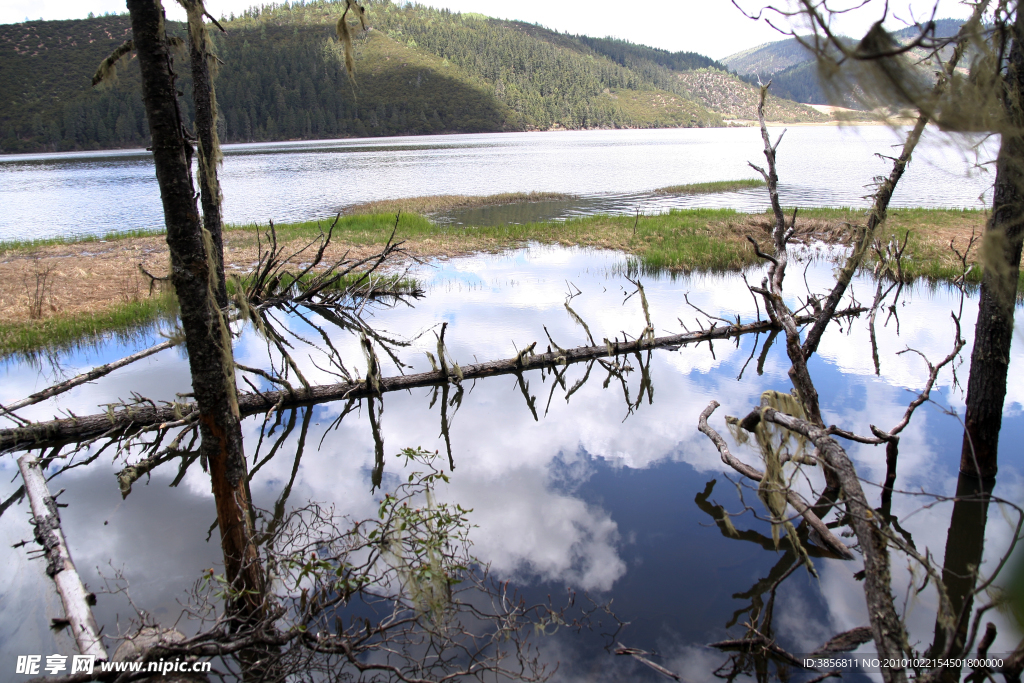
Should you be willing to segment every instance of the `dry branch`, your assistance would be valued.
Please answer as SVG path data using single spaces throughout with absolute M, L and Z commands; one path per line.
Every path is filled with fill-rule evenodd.
M 854 467 L 844 450 L 832 439 L 827 430 L 811 423 L 785 414 L 770 408 L 764 408 L 761 415 L 764 419 L 801 434 L 813 442 L 826 466 L 836 472 L 842 488 L 850 521 L 864 555 L 865 579 L 865 592 L 873 637 L 878 648 L 878 657 L 900 661 L 908 649 L 902 622 L 896 612 L 891 592 L 891 574 L 885 536 L 876 523 L 877 516 L 867 501 Z M 901 683 L 907 680 L 905 669 L 895 667 L 882 669 L 883 679 L 888 683 Z
M 875 193 L 866 225 L 859 233 L 852 250 L 823 306 L 820 318 L 810 329 L 802 346 L 803 353 L 807 358 L 815 352 L 826 327 L 873 242 L 876 230 L 886 219 L 889 202 L 931 117 L 931 112 L 922 109 L 914 126 L 908 134 L 899 157 L 893 160 L 893 166 L 889 176 L 882 179 Z M 976 6 L 973 18 L 964 24 L 957 36 L 953 53 L 943 66 L 932 92 L 932 97 L 938 100 L 947 89 L 951 78 L 967 47 L 974 24 L 982 14 L 988 3 L 984 2 Z
M 87 372 L 52 386 L 6 406 L 0 406 L 0 415 L 10 414 L 19 409 L 48 399 L 106 375 L 115 370 L 179 344 L 181 340 L 170 340 L 104 365 L 98 366 Z
M 809 504 L 795 491 L 787 489 L 786 494 L 789 504 L 802 516 L 809 526 L 817 532 L 823 545 L 842 559 L 850 560 L 854 559 L 854 555 L 844 543 L 838 539 L 817 515 Z M 719 452 L 724 463 L 748 478 L 759 482 L 763 480 L 764 473 L 736 458 L 731 452 L 726 442 L 715 430 L 710 427 L 707 421 L 710 416 L 719 405 L 716 401 L 712 401 L 699 416 L 698 429 L 712 440 Z

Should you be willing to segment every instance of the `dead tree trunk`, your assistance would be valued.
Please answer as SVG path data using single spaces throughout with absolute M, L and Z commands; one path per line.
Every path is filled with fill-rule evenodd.
M 63 532 L 56 504 L 49 491 L 38 462 L 27 454 L 18 459 L 18 465 L 31 506 L 36 540 L 43 548 L 47 564 L 46 572 L 54 581 L 63 604 L 65 617 L 71 629 L 81 654 L 92 655 L 101 660 L 106 660 L 107 656 L 99 634 L 99 629 L 89 606 L 96 600 L 85 589 L 73 563 Z
M 941 617 L 936 620 L 934 642 L 928 652 L 930 657 L 943 658 L 958 658 L 969 654 L 964 649 L 972 612 L 974 593 L 981 565 L 984 558 L 985 536 L 990 498 L 995 482 L 992 478 L 980 481 L 977 476 L 961 474 L 958 479 L 955 498 L 946 542 L 942 576 L 942 582 L 950 600 L 951 612 L 946 618 L 955 620 L 951 630 Z M 949 668 L 942 672 L 941 681 L 959 681 L 961 670 Z M 954 642 L 950 644 L 947 640 L 949 632 L 954 633 Z
M 906 651 L 906 636 L 896 610 L 891 591 L 891 578 L 886 539 L 864 495 L 854 467 L 845 452 L 831 437 L 821 418 L 818 395 L 807 366 L 807 357 L 801 343 L 798 321 L 784 300 L 783 282 L 788 261 L 788 241 L 795 230 L 792 222 L 788 225 L 779 200 L 777 185 L 776 153 L 781 137 L 772 145 L 763 114 L 768 85 L 762 85 L 758 111 L 768 170 L 749 164 L 761 173 L 767 184 L 775 220 L 773 233 L 774 249 L 772 254 L 764 253 L 751 237 L 757 255 L 769 263 L 768 272 L 760 287 L 750 287 L 751 292 L 761 295 L 770 318 L 785 330 L 787 353 L 792 363 L 789 374 L 807 419 L 798 419 L 764 406 L 740 423 L 744 428 L 753 428 L 752 418 L 773 422 L 808 438 L 816 447 L 815 457 L 822 462 L 828 489 L 842 491 L 851 525 L 864 553 L 865 591 L 872 632 L 880 658 L 900 660 Z M 699 427 L 716 445 L 725 461 L 729 462 L 727 444 L 707 426 L 707 419 L 718 404 L 712 402 L 702 414 Z M 905 683 L 907 676 L 903 666 L 881 669 L 884 683 Z M 824 313 L 826 322 L 832 313 Z
M 187 11 L 191 69 L 193 81 L 193 100 L 195 107 L 195 132 L 198 145 L 200 195 L 203 214 L 203 226 L 209 234 L 215 270 L 215 294 L 222 309 L 228 304 L 224 269 L 221 203 L 221 194 L 217 170 L 220 160 L 220 148 L 216 126 L 217 110 L 210 66 L 210 40 L 204 22 L 205 8 L 202 0 L 187 0 L 183 3 Z
M 200 408 L 193 402 L 162 407 L 146 404 L 135 405 L 113 412 L 59 419 L 0 430 L 0 449 L 9 450 L 59 445 L 104 435 L 117 436 L 128 430 L 164 423 L 175 423 L 194 414 Z M 776 325 L 768 320 L 738 325 L 723 325 L 701 331 L 625 342 L 618 341 L 599 346 L 585 346 L 536 354 L 524 353 L 514 358 L 460 366 L 461 380 L 467 380 L 555 367 L 598 358 L 634 353 L 647 349 L 672 347 L 740 336 L 744 334 L 779 329 Z M 239 393 L 237 399 L 239 414 L 243 416 L 265 412 L 274 408 L 281 409 L 336 400 L 368 397 L 389 392 L 461 381 L 452 368 L 428 372 L 380 378 L 376 387 L 365 381 L 342 382 L 334 384 L 255 393 Z M 841 311 L 836 315 L 856 315 L 866 309 L 857 308 Z M 813 316 L 796 316 L 798 325 L 813 321 Z
M 180 114 L 165 29 L 163 11 L 159 0 L 128 0 L 134 38 L 141 69 L 143 97 L 151 132 L 153 153 L 163 206 L 172 268 L 171 279 L 178 297 L 202 437 L 201 452 L 209 463 L 227 577 L 237 592 L 233 607 L 242 618 L 259 615 L 266 586 L 253 539 L 253 531 L 235 385 L 230 333 L 216 298 L 216 269 L 204 243 L 190 171 L 191 150 Z
M 926 127 L 931 120 L 930 112 L 922 110 L 919 114 L 915 125 L 908 134 L 899 157 L 895 159 L 889 176 L 882 179 L 874 196 L 864 229 L 857 236 L 851 254 L 840 271 L 835 284 L 822 305 L 822 313 L 808 331 L 802 348 L 806 359 L 815 352 L 836 308 L 839 304 L 872 245 L 877 228 L 885 222 L 891 198 L 908 165 Z M 957 41 L 950 57 L 945 63 L 931 94 L 934 99 L 941 97 L 948 87 L 950 78 L 955 71 L 968 45 L 970 27 L 981 15 L 983 8 L 977 10 L 973 18 L 959 31 Z
M 1014 313 L 1024 233 L 1024 44 L 1024 11 L 1018 10 L 1012 29 L 1012 42 L 1006 72 L 1003 79 L 1005 85 L 1004 106 L 1006 117 L 998 158 L 992 213 L 986 228 L 982 250 L 984 270 L 967 393 L 965 425 L 960 468 L 961 473 L 979 477 L 993 477 L 997 471 L 998 441 L 1007 380 L 1014 321 Z
M 840 480 L 851 525 L 859 543 L 864 558 L 865 580 L 865 594 L 872 633 L 880 658 L 900 662 L 908 650 L 904 628 L 896 610 L 891 591 L 891 571 L 885 535 L 877 523 L 877 516 L 867 501 L 854 467 L 846 453 L 825 430 L 804 420 L 800 420 L 766 407 L 762 414 L 763 418 L 803 435 L 813 442 L 826 466 L 834 470 Z M 901 683 L 908 680 L 904 666 L 894 666 L 880 670 L 885 683 Z

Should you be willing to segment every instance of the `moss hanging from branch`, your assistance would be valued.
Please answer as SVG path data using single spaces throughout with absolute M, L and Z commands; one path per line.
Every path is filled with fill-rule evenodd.
M 134 51 L 134 41 L 130 39 L 118 47 L 107 57 L 100 64 L 92 78 L 92 85 L 96 86 L 102 83 L 110 84 L 116 81 L 116 73 L 117 65 L 124 56 Z
M 338 37 L 342 44 L 344 57 L 345 66 L 350 78 L 354 78 L 354 54 L 351 28 L 348 22 L 348 14 L 350 9 L 358 19 L 360 24 L 361 29 L 365 31 L 368 27 L 365 15 L 365 9 L 355 0 L 346 0 L 346 6 L 345 10 L 337 23 L 336 29 Z

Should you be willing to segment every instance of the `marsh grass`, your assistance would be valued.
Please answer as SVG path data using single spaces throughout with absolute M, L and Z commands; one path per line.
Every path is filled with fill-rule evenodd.
M 392 214 L 399 211 L 422 214 L 431 214 L 454 210 L 546 201 L 562 201 L 576 198 L 576 195 L 550 192 L 517 192 L 480 196 L 454 195 L 439 195 L 367 202 L 348 207 L 344 213 L 348 215 L 369 214 Z
M 94 346 L 111 337 L 123 339 L 134 339 L 163 319 L 170 320 L 177 315 L 177 300 L 170 292 L 137 301 L 115 303 L 103 311 L 92 313 L 81 313 L 74 315 L 58 315 L 43 319 L 9 323 L 0 321 L 0 357 L 18 356 L 30 359 L 41 351 L 63 351 Z
M 889 210 L 886 223 L 878 229 L 877 236 L 883 243 L 891 239 L 909 240 L 903 265 L 904 273 L 910 281 L 922 279 L 937 283 L 951 281 L 960 275 L 960 260 L 950 247 L 950 241 L 961 253 L 966 249 L 973 230 L 978 239 L 969 256 L 968 262 L 974 265 L 966 279 L 969 284 L 980 284 L 984 270 L 979 254 L 982 237 L 989 212 L 984 210 L 960 209 L 932 209 L 910 208 Z M 799 210 L 798 217 L 810 218 L 823 219 L 836 223 L 863 223 L 865 212 L 848 208 Z M 865 262 L 865 269 L 873 269 L 876 257 L 871 252 Z M 1024 272 L 1018 280 L 1018 292 L 1024 291 Z
M 767 214 L 747 214 L 728 209 L 685 209 L 652 216 L 621 216 L 599 215 L 557 221 L 473 227 L 436 224 L 420 213 L 404 212 L 398 217 L 396 236 L 414 257 L 445 258 L 481 252 L 500 252 L 534 243 L 618 250 L 627 254 L 627 272 L 653 277 L 678 273 L 717 273 L 747 268 L 758 263 L 747 237 L 753 237 L 766 248 L 770 242 L 771 217 Z M 174 307 L 165 297 L 135 301 L 123 296 L 101 311 L 0 324 L 0 355 L 27 354 L 44 347 L 65 348 L 151 325 L 158 317 L 174 315 Z M 988 212 L 972 210 L 894 209 L 877 235 L 884 241 L 910 234 L 904 269 L 909 278 L 931 283 L 949 282 L 959 274 L 959 262 L 948 246 L 951 239 L 963 251 L 973 230 L 981 235 Z M 396 213 L 373 213 L 342 216 L 335 225 L 332 246 L 337 259 L 349 250 L 368 253 L 384 245 L 396 229 Z M 844 244 L 850 236 L 850 226 L 864 223 L 865 211 L 851 208 L 800 209 L 796 221 L 804 239 Z M 331 220 L 276 224 L 277 241 L 293 252 L 311 242 L 331 225 Z M 267 225 L 226 226 L 225 244 L 248 253 L 237 257 L 243 264 L 255 259 L 257 237 L 263 241 Z M 975 249 L 970 259 L 976 264 L 967 281 L 979 283 L 982 271 Z M 416 289 L 417 282 L 391 282 L 398 288 Z M 116 233 L 102 239 L 129 239 L 133 233 Z M 864 268 L 871 270 L 875 262 L 869 257 Z M 338 283 L 339 289 L 352 283 L 348 280 Z M 1024 276 L 1019 289 L 1024 292 Z
M 397 239 L 404 239 L 415 252 L 444 256 L 453 256 L 480 251 L 501 251 L 522 246 L 531 242 L 621 250 L 635 255 L 649 267 L 679 270 L 723 270 L 741 268 L 755 262 L 742 231 L 728 226 L 737 224 L 744 215 L 730 209 L 690 209 L 673 211 L 653 216 L 620 216 L 598 215 L 567 220 L 477 227 L 433 224 L 421 215 L 402 214 L 398 221 Z M 342 217 L 335 229 L 335 239 L 362 245 L 380 245 L 386 242 L 395 226 L 395 214 L 373 214 Z M 274 225 L 279 240 L 313 240 L 324 223 L 305 223 Z M 256 225 L 244 229 L 255 232 Z
M 372 277 L 372 282 L 365 281 L 363 275 L 359 273 L 349 273 L 325 287 L 323 291 L 342 291 L 357 285 L 362 289 L 372 284 L 372 294 L 377 295 L 410 295 L 422 291 L 421 283 L 415 279 L 398 274 L 383 274 L 375 273 Z M 249 274 L 242 277 L 230 277 L 227 282 L 227 293 L 232 296 L 249 287 L 255 274 Z M 316 275 L 309 274 L 297 279 L 290 273 L 283 273 L 280 282 L 279 291 L 286 291 L 297 283 L 301 285 L 312 281 Z
M 766 183 L 760 179 L 743 179 L 727 181 L 717 181 L 677 185 L 660 188 L 653 191 L 657 194 L 692 195 L 731 192 L 740 190 L 764 187 Z
M 110 232 L 99 235 L 64 236 L 48 238 L 25 240 L 8 240 L 0 241 L 0 254 L 31 251 L 38 248 L 59 245 L 108 242 L 112 242 L 143 237 L 150 237 L 164 234 L 163 230 L 128 230 Z

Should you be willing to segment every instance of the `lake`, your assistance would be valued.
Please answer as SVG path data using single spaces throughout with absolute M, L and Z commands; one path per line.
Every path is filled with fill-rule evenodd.
M 459 405 L 446 408 L 455 470 L 437 498 L 471 508 L 473 553 L 532 599 L 561 598 L 569 588 L 607 602 L 627 625 L 615 638 L 625 645 L 659 653 L 656 661 L 692 681 L 709 681 L 728 656 L 705 644 L 743 634 L 742 623 L 768 590 L 762 582 L 784 555 L 756 541 L 770 539 L 769 526 L 743 507 L 764 513 L 753 489 L 737 493 L 736 476 L 696 427 L 698 414 L 713 399 L 722 403 L 711 424 L 725 435 L 724 415 L 745 415 L 765 389 L 789 390 L 788 361 L 779 342 L 764 351 L 767 334 L 628 357 L 624 383 L 595 364 L 586 383 L 567 396 L 588 371 L 586 363 L 568 367 L 562 387 L 550 373 L 525 372 L 523 387 L 510 375 L 469 382 Z M 460 364 L 510 357 L 533 342 L 546 346 L 545 328 L 563 348 L 585 343 L 585 334 L 563 308 L 570 285 L 581 292 L 571 304 L 597 338 L 639 334 L 645 321 L 621 253 L 533 246 L 498 255 L 482 255 L 428 263 L 413 271 L 427 295 L 412 306 L 378 307 L 369 312 L 372 325 L 413 342 L 399 353 L 411 373 L 430 369 L 425 352 L 437 349 L 434 334 L 417 335 L 447 321 L 447 348 Z M 115 477 L 124 460 L 110 452 L 49 482 L 52 490 L 63 489 L 65 529 L 77 564 L 90 588 L 129 584 L 133 601 L 162 623 L 175 620 L 186 592 L 204 571 L 221 563 L 209 479 L 196 462 L 172 489 L 179 468 L 172 462 L 137 482 L 123 501 Z M 878 321 L 881 375 L 874 374 L 865 318 L 831 326 L 812 365 L 826 420 L 867 434 L 869 423 L 885 428 L 895 423 L 927 374 L 921 359 L 896 353 L 910 346 L 935 361 L 950 351 L 953 331 L 948 312 L 959 307 L 959 294 L 952 288 L 916 286 L 897 305 L 898 320 Z M 255 504 L 270 511 L 286 490 L 288 507 L 316 501 L 357 519 L 374 516 L 381 492 L 372 490 L 375 442 L 365 402 L 338 422 L 343 401 L 312 407 L 300 460 L 298 427 L 287 435 L 275 456 L 260 467 L 251 484 Z M 902 437 L 899 479 L 890 514 L 918 547 L 943 561 L 952 504 L 916 495 L 919 490 L 950 496 L 956 488 L 961 428 L 951 411 L 963 413 L 964 394 L 948 370 Z M 0 524 L 0 559 L 6 578 L 0 599 L 0 666 L 12 672 L 15 654 L 74 652 L 65 636 L 51 633 L 47 620 L 61 609 L 41 563 L 13 544 L 31 537 L 24 502 L 7 509 Z M 808 653 L 840 631 L 868 624 L 861 583 L 854 577 L 862 563 L 817 558 L 818 580 L 799 569 L 781 585 L 776 598 L 775 631 L 780 643 L 791 653 Z M 682 300 L 720 316 L 754 319 L 753 302 L 738 275 L 645 276 L 643 283 L 657 335 L 696 328 L 701 315 Z M 83 415 L 138 390 L 158 401 L 189 390 L 187 363 L 177 351 L 167 351 L 23 413 L 28 418 L 48 417 L 58 410 Z M 439 402 L 429 388 L 384 395 L 378 416 L 386 457 L 382 490 L 396 486 L 409 472 L 393 454 L 408 446 L 446 452 Z M 539 640 L 541 658 L 558 666 L 556 681 L 662 680 L 631 658 L 611 655 L 599 630 L 577 636 L 564 630 Z M 933 639 L 935 593 L 907 594 L 922 578 L 894 559 L 894 592 L 907 609 L 913 646 L 924 650 Z M 2 404 L 52 383 L 55 365 L 6 364 L 0 390 Z M 870 502 L 878 506 L 885 472 L 884 449 L 849 445 Z M 156 336 L 127 345 L 112 343 L 60 357 L 60 370 L 70 374 L 152 343 Z M 1014 501 L 1024 499 L 1021 450 L 1005 446 L 995 494 Z M 992 505 L 985 534 L 984 572 L 990 570 L 1014 533 L 998 507 Z M 1024 440 L 1024 383 L 1010 381 L 1004 417 L 1003 444 Z M 243 423 L 250 465 L 263 457 L 290 420 L 287 413 L 272 435 L 260 416 Z M 109 635 L 125 628 L 133 612 L 124 595 L 101 593 L 95 613 Z M 252 367 L 267 363 L 267 344 L 249 329 L 236 344 L 236 359 Z M 1020 637 L 1005 614 L 988 612 L 1000 631 L 991 653 L 1011 652 Z M 814 292 L 829 287 L 831 264 L 808 253 L 806 282 Z M 340 331 L 331 339 L 352 366 L 364 367 L 358 339 Z M 19 485 L 13 456 L 0 458 L 0 498 L 6 499 Z M 732 523 L 756 542 L 727 538 L 716 524 L 714 505 L 736 514 Z M 313 350 L 295 353 L 310 381 L 331 381 Z M 969 350 L 977 303 L 969 297 L 962 312 Z M 865 276 L 853 284 L 860 301 L 869 300 L 875 285 Z M 652 393 L 641 401 L 642 363 L 648 365 Z M 1019 334 L 1013 344 L 1013 368 L 1024 362 Z M 288 317 L 285 327 L 308 336 L 307 324 Z M 759 458 L 750 448 L 736 447 L 737 455 L 755 465 Z M 790 270 L 793 296 L 800 292 L 801 267 Z M 816 472 L 800 489 L 821 482 Z
M 760 177 L 747 164 L 765 165 L 757 128 L 614 130 L 427 136 L 225 145 L 221 176 L 225 221 L 236 224 L 297 221 L 329 217 L 351 205 L 374 200 L 445 194 L 486 195 L 507 192 L 546 191 L 577 195 L 579 199 L 503 210 L 493 217 L 481 212 L 447 217 L 452 222 L 551 220 L 589 213 L 649 213 L 687 206 L 730 207 L 746 211 L 762 211 L 768 206 L 764 193 L 756 190 L 694 197 L 665 197 L 651 194 L 657 188 L 687 183 Z M 143 150 L 0 156 L 0 241 L 96 235 L 122 231 L 163 229 L 163 220 L 150 153 Z M 799 126 L 788 129 L 779 150 L 778 163 L 784 201 L 790 206 L 866 206 L 874 177 L 888 174 L 892 162 L 876 155 L 898 156 L 899 132 L 882 126 L 826 127 Z M 998 147 L 996 138 L 946 135 L 929 128 L 892 200 L 892 206 L 985 208 L 991 200 L 989 167 Z M 773 140 L 784 129 L 772 129 Z
M 737 489 L 738 478 L 696 428 L 698 415 L 712 399 L 722 403 L 711 424 L 725 435 L 724 415 L 745 415 L 766 389 L 790 389 L 783 345 L 763 334 L 630 356 L 618 377 L 599 364 L 573 364 L 561 378 L 539 371 L 477 380 L 447 402 L 430 388 L 387 394 L 373 407 L 335 402 L 242 423 L 251 468 L 253 502 L 263 510 L 320 503 L 354 519 L 374 517 L 381 498 L 410 473 L 394 455 L 407 446 L 448 453 L 441 420 L 447 421 L 454 470 L 437 498 L 471 509 L 473 554 L 530 600 L 564 599 L 570 589 L 607 603 L 627 626 L 613 638 L 627 646 L 660 653 L 656 661 L 694 682 L 710 680 L 728 656 L 706 644 L 743 634 L 742 624 L 765 601 L 769 584 L 785 569 L 786 548 L 776 551 L 755 489 Z M 591 212 L 655 212 L 679 206 L 724 206 L 759 212 L 767 206 L 763 190 L 688 197 L 657 197 L 652 190 L 674 184 L 756 177 L 746 163 L 763 161 L 756 128 L 696 130 L 598 131 L 391 138 L 226 146 L 222 180 L 228 222 L 287 221 L 326 217 L 357 202 L 422 195 L 552 191 L 579 195 L 573 200 L 442 217 L 452 223 L 562 219 Z M 447 348 L 459 364 L 513 357 L 530 343 L 581 346 L 587 337 L 564 308 L 566 296 L 597 338 L 639 334 L 645 323 L 624 253 L 535 246 L 523 249 L 426 263 L 411 272 L 427 293 L 411 305 L 369 307 L 367 320 L 410 344 L 398 352 L 409 373 L 428 370 L 438 324 L 447 323 Z M 209 477 L 196 462 L 181 473 L 174 461 L 152 471 L 123 500 L 116 477 L 126 457 L 108 452 L 59 474 L 49 485 L 68 506 L 62 513 L 72 553 L 88 587 L 100 594 L 95 614 L 108 635 L 124 632 L 135 612 L 121 588 L 157 622 L 174 623 L 193 583 L 221 560 Z M 0 157 L 0 239 L 35 239 L 162 227 L 159 199 L 149 154 L 139 151 Z M 956 289 L 918 285 L 908 289 L 892 317 L 878 318 L 880 374 L 875 375 L 865 318 L 831 326 L 812 365 L 826 421 L 861 432 L 894 424 L 925 379 L 924 361 L 899 351 L 912 346 L 934 361 L 949 353 L 953 332 L 948 313 L 961 305 Z M 941 563 L 946 551 L 952 502 L 918 495 L 921 490 L 947 497 L 956 491 L 964 392 L 948 369 L 901 439 L 898 487 L 888 512 L 893 523 Z M 872 178 L 887 171 L 897 133 L 884 127 L 792 127 L 778 151 L 784 205 L 864 207 Z M 76 651 L 66 635 L 48 627 L 61 608 L 43 565 L 33 554 L 25 501 L 7 507 L 0 519 L 0 563 L 7 578 L 0 592 L 0 666 L 11 672 L 17 655 Z M 834 634 L 868 623 L 861 582 L 855 577 L 862 563 L 817 558 L 818 579 L 799 569 L 780 584 L 775 601 L 775 636 L 790 653 L 808 654 Z M 996 151 L 994 140 L 953 139 L 930 130 L 892 203 L 897 206 L 984 208 L 992 178 L 983 170 Z M 682 298 L 715 315 L 754 319 L 753 301 L 738 274 L 649 274 L 643 281 L 657 335 L 710 324 Z M 191 391 L 187 360 L 172 349 L 21 413 L 37 420 L 62 412 L 84 415 L 139 392 L 158 402 Z M 611 655 L 601 629 L 579 635 L 562 630 L 538 641 L 540 659 L 558 667 L 555 681 L 656 680 L 658 675 L 630 658 Z M 0 404 L 16 400 L 69 375 L 157 342 L 159 334 L 147 331 L 131 342 L 110 341 L 35 363 L 8 361 L 1 367 Z M 924 650 L 933 640 L 935 595 L 900 561 L 894 561 L 894 591 L 906 609 L 913 647 Z M 870 502 L 880 506 L 886 455 L 879 448 L 849 445 Z M 989 508 L 982 572 L 990 571 L 1014 535 L 1000 507 Z M 1021 450 L 1006 446 L 994 495 L 1024 500 Z M 1004 412 L 1003 444 L 1024 440 L 1024 384 L 1011 380 Z M 234 349 L 239 363 L 266 367 L 267 342 L 246 328 Z M 829 287 L 832 264 L 813 248 L 805 253 L 807 286 L 816 292 Z M 299 343 L 298 366 L 312 382 L 332 382 L 317 351 Z M 1011 652 L 1021 635 L 1005 614 L 989 612 L 999 631 L 992 654 Z M 329 337 L 351 367 L 366 367 L 358 338 L 337 330 Z M 0 501 L 19 488 L 14 454 L 0 457 Z M 374 490 L 376 431 L 386 455 L 381 487 Z M 962 316 L 969 350 L 977 302 L 968 296 Z M 284 317 L 281 325 L 305 339 L 315 332 L 300 318 Z M 870 300 L 875 284 L 861 276 L 853 285 L 860 301 Z M 744 540 L 729 537 L 723 528 L 721 513 L 727 510 Z M 801 293 L 799 268 L 790 270 L 791 296 Z M 1013 368 L 1024 362 L 1019 334 L 1012 350 Z M 736 445 L 737 455 L 755 465 L 757 453 Z M 819 472 L 795 486 L 821 488 Z M 262 462 L 279 437 L 274 457 Z

